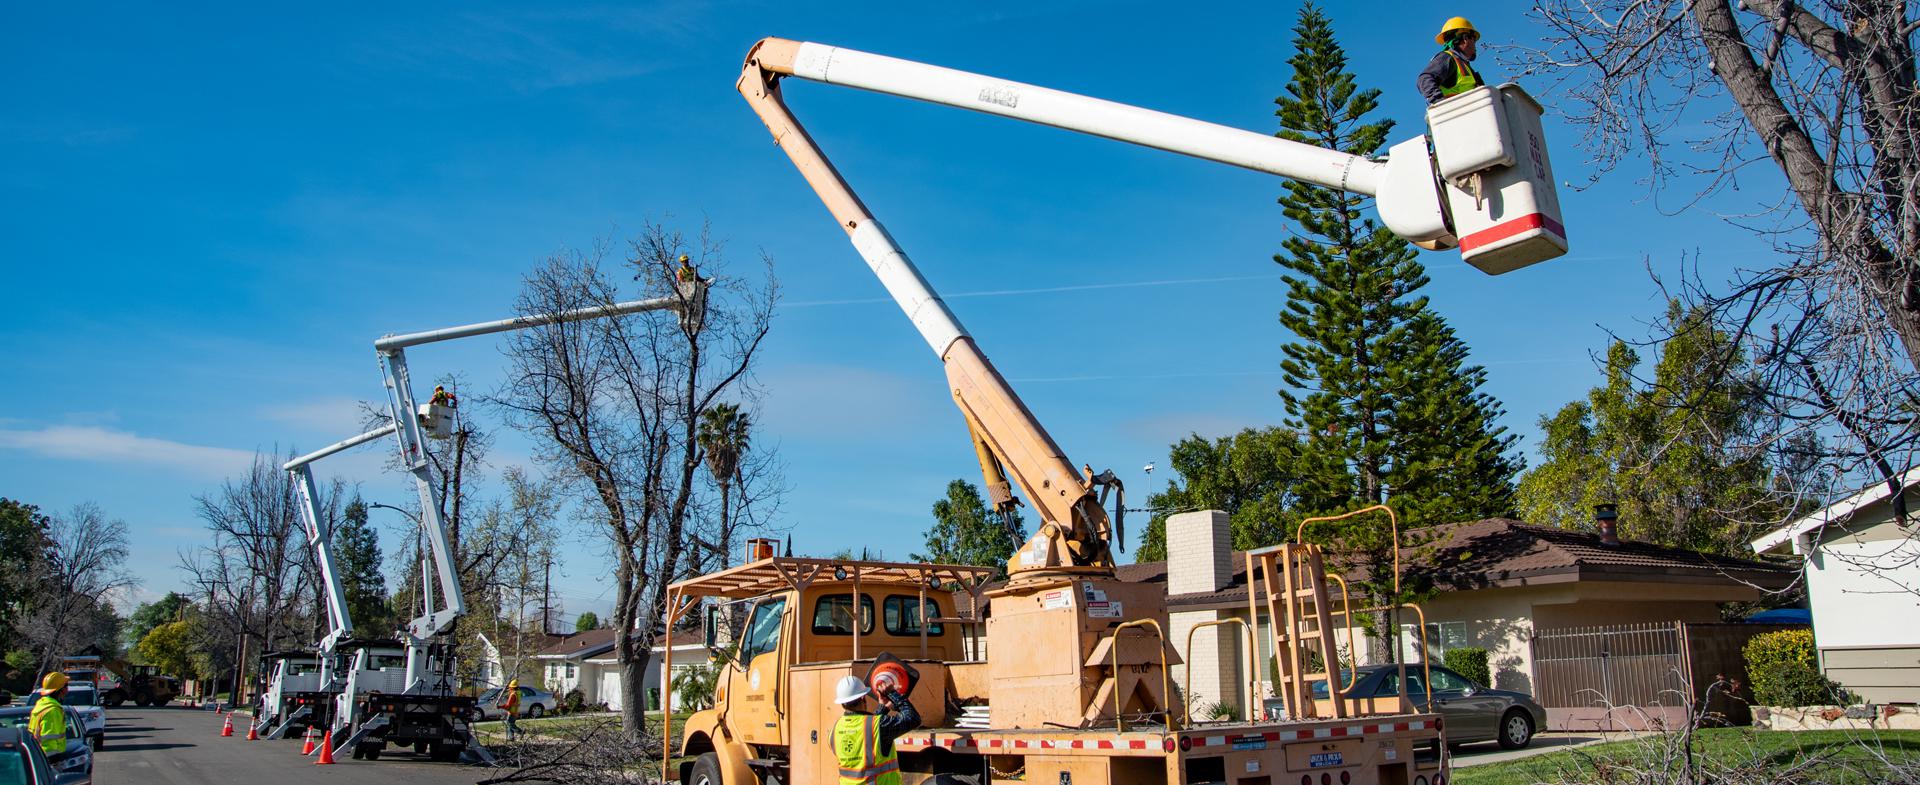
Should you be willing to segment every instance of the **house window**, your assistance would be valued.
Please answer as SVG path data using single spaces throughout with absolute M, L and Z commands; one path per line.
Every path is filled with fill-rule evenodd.
M 884 628 L 890 635 L 905 636 L 919 636 L 922 616 L 914 611 L 917 598 L 898 595 L 887 596 L 883 603 Z M 924 605 L 925 618 L 937 618 L 941 614 L 936 600 L 927 598 Z M 941 636 L 944 631 L 943 625 L 936 622 L 928 626 L 927 632 L 928 636 Z
M 1425 624 L 1425 656 L 1422 656 L 1421 641 L 1416 625 L 1402 624 L 1400 647 L 1402 662 L 1441 661 L 1448 650 L 1469 645 L 1465 621 L 1450 621 Z
M 817 635 L 851 635 L 853 628 L 851 595 L 834 594 L 820 597 L 816 603 L 812 624 L 812 632 Z M 861 598 L 861 635 L 871 634 L 873 630 L 874 605 L 871 597 L 863 594 Z
M 577 666 L 573 663 L 568 663 L 566 666 L 566 678 L 574 678 L 577 674 Z

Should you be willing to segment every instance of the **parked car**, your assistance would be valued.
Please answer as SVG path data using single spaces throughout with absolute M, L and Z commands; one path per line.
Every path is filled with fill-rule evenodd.
M 90 785 L 90 775 L 56 775 L 39 746 L 24 729 L 9 727 L 0 727 L 0 785 Z
M 27 734 L 31 711 L 29 706 L 0 707 L 0 733 L 12 731 L 26 737 L 33 747 L 32 754 L 51 770 L 53 779 L 9 780 L 6 771 L 5 740 L 0 737 L 0 783 L 27 781 L 38 783 L 51 781 L 61 785 L 90 785 L 93 766 L 93 751 L 81 731 L 83 727 L 81 719 L 73 707 L 67 707 L 67 749 L 58 755 L 45 756 Z
M 558 700 L 550 691 L 522 686 L 519 689 L 519 717 L 538 718 L 554 712 L 558 705 Z M 476 703 L 482 719 L 503 719 L 506 713 L 499 707 L 503 688 L 495 688 L 482 693 Z
M 1547 720 L 1545 709 L 1525 693 L 1488 688 L 1444 667 L 1430 665 L 1432 709 L 1445 719 L 1444 738 L 1450 746 L 1495 740 L 1504 749 L 1524 749 Z M 1386 697 L 1399 695 L 1399 665 L 1370 665 L 1357 669 L 1353 684 L 1344 694 L 1349 698 Z M 1428 666 L 1410 663 L 1407 667 L 1408 697 L 1415 711 L 1426 711 Z M 1315 696 L 1324 699 L 1328 694 L 1325 680 L 1311 685 Z
M 104 750 L 105 744 L 106 719 L 99 692 L 95 687 L 70 684 L 62 702 L 77 712 L 83 722 L 88 745 L 94 751 Z

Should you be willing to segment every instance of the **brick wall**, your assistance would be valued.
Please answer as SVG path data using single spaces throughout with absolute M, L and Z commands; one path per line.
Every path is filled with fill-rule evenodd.
M 1227 513 L 1210 510 L 1176 514 L 1169 517 L 1165 526 L 1168 560 L 1167 590 L 1170 595 L 1217 591 L 1226 587 L 1232 581 L 1231 536 Z

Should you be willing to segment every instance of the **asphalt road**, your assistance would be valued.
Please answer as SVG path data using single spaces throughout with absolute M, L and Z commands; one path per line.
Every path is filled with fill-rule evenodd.
M 486 776 L 488 769 L 411 759 L 410 755 L 392 753 L 378 761 L 356 761 L 343 752 L 336 765 L 320 766 L 299 754 L 302 744 L 299 740 L 245 741 L 245 717 L 236 717 L 236 734 L 231 737 L 219 737 L 222 719 L 213 712 L 180 707 L 142 708 L 126 705 L 108 710 L 106 749 L 97 754 L 93 782 L 109 785 L 204 785 L 208 783 L 256 783 L 262 785 L 304 785 L 312 782 L 333 785 L 470 785 Z

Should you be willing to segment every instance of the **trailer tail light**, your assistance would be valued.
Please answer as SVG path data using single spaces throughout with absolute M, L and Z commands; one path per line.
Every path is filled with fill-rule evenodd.
M 1414 785 L 1429 785 L 1429 779 L 1424 775 L 1420 775 L 1415 778 Z
M 1342 770 L 1340 773 L 1339 778 L 1341 785 L 1350 785 L 1352 779 L 1350 771 Z
M 1331 785 L 1332 780 L 1331 773 L 1323 772 L 1320 776 L 1320 785 Z
M 1190 737 L 1184 737 L 1184 736 L 1179 739 L 1178 743 L 1179 749 L 1183 752 L 1191 750 L 1192 740 Z
M 1163 751 L 1169 754 L 1173 753 L 1177 747 L 1176 741 L 1171 737 L 1163 739 Z
M 1436 773 L 1432 779 L 1432 785 L 1446 785 L 1447 779 L 1444 773 Z
M 1313 780 L 1311 774 L 1302 774 L 1301 785 L 1313 785 Z

